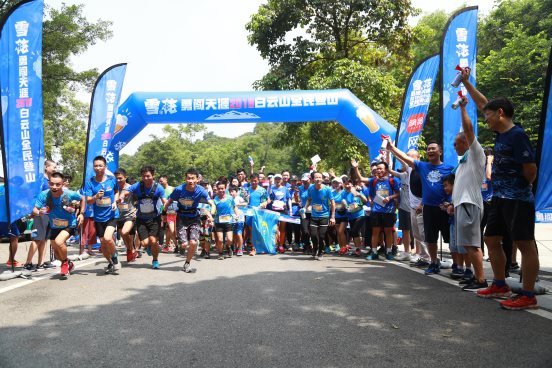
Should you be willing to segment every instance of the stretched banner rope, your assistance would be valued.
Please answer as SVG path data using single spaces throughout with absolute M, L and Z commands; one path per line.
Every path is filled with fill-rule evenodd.
M 381 144 L 381 135 L 387 135 L 395 139 L 396 129 L 378 114 L 367 106 L 347 89 L 338 90 L 284 91 L 222 92 L 185 93 L 153 92 L 138 92 L 131 94 L 118 110 L 115 127 L 107 158 L 109 170 L 113 171 L 117 168 L 119 152 L 148 124 L 187 123 L 238 123 L 249 122 L 253 123 L 274 122 L 314 122 L 337 121 L 351 133 L 368 146 L 371 158 L 376 158 Z

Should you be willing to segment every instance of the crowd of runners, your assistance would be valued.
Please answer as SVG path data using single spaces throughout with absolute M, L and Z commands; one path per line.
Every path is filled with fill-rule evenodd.
M 283 216 L 273 234 L 279 252 L 299 252 L 320 261 L 328 253 L 361 257 L 371 261 L 380 259 L 410 261 L 412 265 L 425 268 L 425 274 L 439 274 L 441 269 L 437 243 L 440 235 L 449 246 L 452 259 L 452 278 L 458 279 L 464 290 L 473 290 L 482 298 L 505 298 L 500 304 L 506 309 L 537 308 L 534 286 L 539 266 L 534 236 L 534 201 L 531 189 L 537 171 L 533 149 L 524 130 L 513 123 L 514 107 L 508 99 L 500 98 L 489 101 L 471 85 L 468 78 L 470 70 L 465 68 L 463 82 L 472 99 L 460 105 L 463 131 L 452 141 L 460 159 L 455 168 L 441 162 L 442 148 L 437 142 L 427 142 L 427 161 L 421 161 L 417 151 L 402 152 L 388 139 L 387 150 L 371 164 L 370 177 L 363 176 L 356 161 L 352 159 L 350 171 L 345 176 L 311 170 L 296 177 L 287 170 L 274 174 L 255 171 L 252 163 L 249 174 L 239 168 L 233 177 L 220 177 L 211 182 L 193 168 L 187 170 L 184 182 L 174 187 L 150 165 L 142 167 L 140 180 L 133 183 L 122 167 L 109 174 L 104 156 L 93 159 L 94 174 L 78 193 L 67 189 L 70 179 L 57 171 L 55 163 L 47 159 L 42 189 L 33 209 L 33 241 L 23 267 L 30 270 L 44 268 L 46 241 L 50 241 L 64 279 L 71 274 L 73 263 L 68 259 L 66 242 L 78 234 L 82 252 L 93 255 L 97 236 L 100 241 L 100 251 L 108 262 L 104 272 L 118 274 L 122 262 L 117 247 L 117 237 L 126 248 L 126 261 L 129 266 L 146 252 L 154 269 L 160 269 L 159 252 L 185 255 L 184 272 L 192 272 L 191 262 L 196 257 L 224 259 L 247 254 L 252 257 L 258 253 L 251 237 L 252 216 L 246 216 L 248 209 L 254 207 L 278 212 Z M 497 133 L 493 150 L 483 148 L 477 140 L 465 107 L 467 103 L 475 103 L 484 116 L 489 128 Z M 511 291 L 505 281 L 509 271 L 518 267 L 515 260 L 516 248 L 522 255 L 523 289 L 517 296 L 510 298 Z M 492 283 L 486 282 L 483 268 L 485 243 L 494 276 Z M 9 231 L 14 254 L 20 229 L 14 223 Z M 397 171 L 391 167 L 392 156 L 400 162 L 402 169 Z M 38 249 L 38 263 L 33 265 L 32 260 Z M 300 219 L 299 223 L 286 221 L 293 218 Z

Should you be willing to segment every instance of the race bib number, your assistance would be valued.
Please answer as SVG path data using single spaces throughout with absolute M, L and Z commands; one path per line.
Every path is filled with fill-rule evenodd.
M 172 208 L 168 208 L 166 211 L 167 214 L 170 215 L 176 214 L 176 210 Z
M 52 221 L 53 227 L 56 228 L 64 228 L 68 227 L 68 220 L 64 219 L 60 219 L 54 218 Z
M 140 203 L 140 212 L 143 214 L 149 214 L 154 212 L 155 210 L 155 206 L 152 200 L 153 199 L 147 198 L 146 199 L 142 199 Z
M 219 218 L 219 223 L 230 223 L 232 220 L 232 216 L 230 215 L 220 215 Z
M 178 200 L 180 201 L 179 202 L 182 206 L 187 207 L 192 207 L 194 203 L 193 199 L 186 198 L 182 198 Z
M 272 208 L 275 210 L 283 210 L 285 206 L 285 203 L 283 201 L 279 200 L 275 200 L 273 203 Z
M 315 204 L 311 207 L 315 210 L 313 211 L 319 212 L 323 212 L 323 206 L 320 204 Z
M 348 211 L 352 213 L 359 211 L 362 208 L 356 203 L 350 203 L 348 207 Z
M 118 205 L 118 209 L 123 212 L 125 212 L 129 210 L 129 204 L 127 203 L 119 203 Z
M 337 210 L 341 210 L 345 209 L 345 205 L 343 203 L 339 202 L 340 203 L 336 203 L 336 208 Z
M 377 189 L 376 194 L 384 198 L 389 196 L 389 190 L 383 189 L 382 190 L 378 190 Z
M 96 199 L 96 205 L 100 207 L 110 207 L 111 205 L 111 198 L 109 197 L 101 197 L 103 198 Z

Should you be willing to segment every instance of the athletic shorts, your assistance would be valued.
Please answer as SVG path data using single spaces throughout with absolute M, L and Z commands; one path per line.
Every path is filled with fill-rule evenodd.
M 455 207 L 454 211 L 455 221 L 455 226 L 456 244 L 459 246 L 469 246 L 480 247 L 481 237 L 481 227 L 480 227 L 482 215 L 482 210 L 476 205 L 469 203 L 463 203 Z M 451 239 L 455 235 L 451 233 Z
M 394 225 L 396 221 L 396 214 L 394 213 L 386 213 L 372 212 L 370 215 L 370 221 L 373 228 L 392 228 Z
M 161 219 L 160 216 L 149 219 L 136 219 L 136 229 L 140 240 L 143 241 L 152 236 L 157 238 L 158 236 L 161 225 Z
M 239 234 L 243 233 L 244 227 L 244 222 L 233 223 L 233 233 L 235 234 Z
M 449 216 L 445 211 L 441 210 L 439 206 L 434 206 L 424 205 L 423 210 L 424 233 L 425 237 L 425 242 L 431 244 L 437 244 L 439 236 L 440 231 L 444 242 L 448 244 L 450 239 L 450 233 Z
M 169 223 L 175 223 L 176 225 L 177 219 L 177 214 L 175 213 L 173 214 L 167 214 L 166 217 L 166 222 Z
M 68 227 L 64 228 L 52 228 L 50 231 L 49 239 L 51 240 L 55 240 L 59 234 L 63 231 L 67 231 L 69 234 L 69 236 L 73 236 L 75 234 L 76 230 L 76 228 L 74 227 Z
M 366 217 L 362 216 L 357 218 L 348 220 L 350 227 L 350 236 L 354 238 L 359 237 L 360 237 L 361 231 L 364 225 L 365 219 L 365 218 Z
M 0 225 L 0 236 L 3 237 L 19 237 L 21 233 L 25 231 L 26 228 L 25 223 L 24 224 L 21 220 L 17 220 L 14 224 L 13 222 L 9 227 L 7 223 L 8 222 L 1 222 Z
M 233 224 L 229 223 L 215 223 L 215 232 L 224 232 L 224 233 L 233 231 Z
M 50 226 L 49 225 L 49 214 L 34 217 L 32 229 L 32 240 L 43 241 L 49 239 Z
M 310 227 L 316 227 L 314 228 L 323 227 L 328 227 L 329 223 L 329 218 L 327 217 L 311 217 L 310 222 Z
M 399 209 L 399 230 L 410 231 L 411 229 L 411 224 L 410 211 L 406 211 L 400 208 Z
M 199 217 L 189 218 L 177 217 L 177 224 L 176 228 L 179 239 L 184 246 L 189 241 L 199 241 L 202 230 L 201 225 L 201 221 Z
M 487 225 L 485 231 L 485 236 L 489 237 L 494 236 L 505 236 L 509 235 L 513 241 L 523 241 L 534 240 L 535 218 L 535 207 L 533 202 L 531 202 L 493 197 L 487 220 Z
M 134 236 L 136 232 L 136 228 L 135 219 L 118 219 L 117 224 L 117 231 L 120 232 L 121 232 L 126 222 L 132 222 L 133 225 L 130 230 L 129 235 Z
M 348 218 L 346 217 L 339 217 L 341 218 L 336 217 L 335 219 L 335 223 L 338 224 L 344 223 L 348 223 Z
M 105 222 L 99 222 L 95 221 L 94 223 L 96 230 L 96 234 L 99 238 L 103 238 L 107 227 L 112 227 L 115 229 L 117 225 L 117 219 L 113 218 Z

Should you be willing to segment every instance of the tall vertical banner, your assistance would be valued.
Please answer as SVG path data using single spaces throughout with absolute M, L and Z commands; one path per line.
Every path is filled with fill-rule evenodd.
M 552 178 L 552 142 L 550 138 L 552 134 L 552 49 L 550 50 L 549 62 L 546 79 L 545 91 L 542 108 L 536 157 L 538 169 L 537 181 L 535 184 L 535 198 L 536 222 L 545 222 L 552 223 L 552 185 L 550 185 Z
M 429 107 L 440 62 L 440 55 L 436 54 L 427 58 L 420 62 L 409 79 L 403 102 L 401 117 L 399 124 L 399 132 L 396 139 L 396 145 L 401 151 L 406 152 L 412 149 L 417 150 L 419 137 L 422 133 Z M 400 167 L 400 163 L 397 163 L 398 167 Z
M 476 59 L 477 47 L 476 43 L 478 12 L 478 6 L 465 8 L 455 13 L 448 21 L 442 41 L 441 48 L 441 92 L 442 126 L 443 162 L 449 165 L 456 166 L 458 162 L 458 157 L 453 145 L 455 137 L 462 129 L 460 112 L 452 108 L 452 104 L 457 100 L 459 90 L 464 95 L 468 94 L 463 84 L 453 88 L 452 84 L 458 73 L 457 66 L 471 68 L 470 82 L 476 86 Z M 477 137 L 477 107 L 471 100 L 466 107 Z
M 93 165 L 93 159 L 97 156 L 102 156 L 106 158 L 109 169 L 113 171 L 113 167 L 109 164 L 114 162 L 114 157 L 113 152 L 109 149 L 114 135 L 118 108 L 124 79 L 126 71 L 126 63 L 114 65 L 107 69 L 101 74 L 96 82 L 92 95 L 90 109 L 87 139 L 86 158 L 83 179 L 83 186 L 87 179 L 94 176 Z
M 1 134 L 2 162 L 5 180 L 3 191 L 5 195 L 6 206 L 1 206 L 0 221 L 11 223 L 29 214 L 32 210 L 36 196 L 39 194 L 44 161 L 43 115 L 42 96 L 42 42 L 43 0 L 21 1 L 11 9 L 2 21 L 0 41 L 0 74 Z

